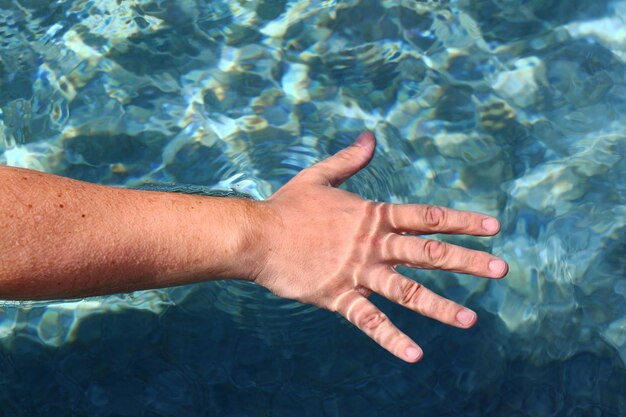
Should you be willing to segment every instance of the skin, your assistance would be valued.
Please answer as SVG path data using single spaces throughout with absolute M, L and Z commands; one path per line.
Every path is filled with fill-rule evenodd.
M 341 314 L 388 351 L 407 362 L 417 362 L 423 355 L 422 349 L 396 327 L 367 297 L 374 292 L 423 315 L 460 328 L 468 328 L 476 324 L 477 316 L 474 312 L 438 295 L 394 270 L 397 265 L 426 269 L 440 269 L 490 278 L 503 278 L 508 271 L 507 263 L 493 255 L 429 239 L 424 235 L 444 233 L 490 236 L 499 232 L 498 220 L 487 215 L 427 205 L 376 203 L 336 187 L 367 165 L 374 155 L 375 137 L 365 131 L 353 145 L 302 171 L 265 201 L 206 197 L 124 189 L 97 185 L 18 168 L 0 167 L 0 232 L 0 298 L 19 300 L 74 298 L 185 284 L 212 279 L 243 279 L 262 285 L 277 295 L 317 306 Z

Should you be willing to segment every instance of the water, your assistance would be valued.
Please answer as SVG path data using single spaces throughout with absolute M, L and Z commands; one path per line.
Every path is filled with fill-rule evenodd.
M 503 232 L 495 239 L 457 238 L 451 240 L 498 254 L 511 264 L 508 278 L 497 282 L 441 272 L 405 271 L 431 288 L 478 311 L 480 323 L 470 331 L 455 330 L 416 315 L 375 296 L 371 299 L 425 349 L 425 359 L 415 366 L 401 363 L 334 314 L 277 298 L 253 285 L 219 282 L 69 302 L 4 304 L 0 310 L 0 416 L 161 416 L 165 415 L 274 416 L 626 416 L 626 161 L 626 80 L 626 1 L 542 1 L 490 0 L 468 1 L 218 1 L 0 1 L 0 163 L 36 169 L 103 184 L 134 187 L 153 182 L 236 190 L 260 199 L 269 196 L 299 170 L 349 144 L 364 128 L 375 131 L 379 143 L 373 164 L 346 184 L 347 189 L 378 201 L 425 202 L 486 212 L 502 219 Z

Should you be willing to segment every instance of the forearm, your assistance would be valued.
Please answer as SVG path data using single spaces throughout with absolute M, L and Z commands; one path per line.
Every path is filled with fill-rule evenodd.
M 102 186 L 22 169 L 0 167 L 0 231 L 0 299 L 44 299 L 81 297 L 98 294 L 125 292 L 140 289 L 178 285 L 206 279 L 247 278 L 255 263 L 251 250 L 254 246 L 254 215 L 258 202 L 233 198 L 217 198 L 133 190 Z

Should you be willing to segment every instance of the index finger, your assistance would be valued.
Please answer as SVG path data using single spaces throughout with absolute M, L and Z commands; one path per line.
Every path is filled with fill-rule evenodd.
M 443 233 L 448 234 L 464 234 L 480 236 L 491 236 L 497 234 L 501 228 L 498 220 L 485 214 L 458 210 L 432 205 L 410 204 L 390 204 L 388 210 L 390 223 L 395 232 L 423 234 Z

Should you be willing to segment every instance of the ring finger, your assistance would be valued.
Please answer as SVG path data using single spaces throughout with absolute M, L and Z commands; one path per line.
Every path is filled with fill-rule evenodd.
M 398 304 L 417 312 L 425 316 L 456 327 L 467 328 L 475 324 L 477 317 L 476 313 L 431 291 L 417 282 L 410 279 L 396 272 L 390 268 L 381 268 L 368 274 L 363 284 L 375 292 Z

